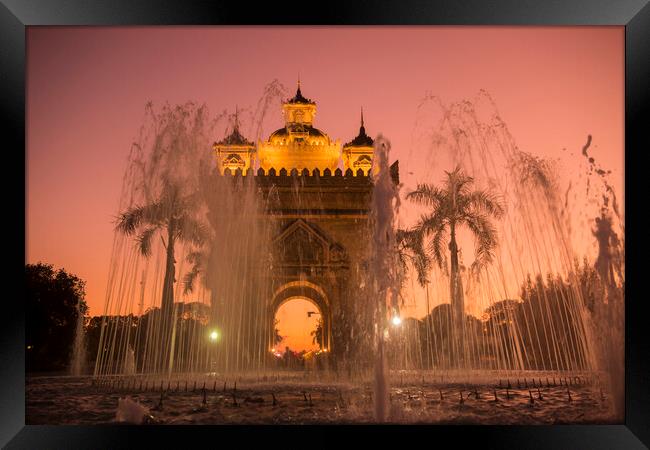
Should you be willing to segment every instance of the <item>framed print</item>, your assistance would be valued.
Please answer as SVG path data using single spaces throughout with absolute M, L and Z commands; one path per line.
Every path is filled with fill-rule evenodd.
M 327 7 L 317 13 L 289 7 L 163 2 L 154 7 L 143 4 L 5 1 L 3 11 L 6 118 L 13 140 L 6 147 L 25 173 L 24 223 L 11 221 L 23 237 L 24 287 L 3 331 L 5 413 L 3 443 L 9 448 L 112 448 L 187 442 L 189 435 L 207 440 L 260 437 L 264 442 L 350 438 L 351 434 L 402 441 L 404 432 L 497 448 L 643 448 L 648 442 L 648 351 L 641 280 L 644 235 L 636 196 L 641 195 L 645 137 L 641 115 L 647 108 L 649 6 L 643 1 L 562 5 L 482 4 L 368 3 Z

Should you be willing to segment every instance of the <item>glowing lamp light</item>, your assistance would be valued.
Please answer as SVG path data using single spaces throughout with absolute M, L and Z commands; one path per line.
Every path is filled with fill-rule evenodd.
M 219 336 L 217 331 L 215 330 L 214 330 L 210 333 L 209 337 L 212 342 L 216 342 Z
M 394 316 L 392 319 L 392 324 L 395 326 L 399 326 L 401 323 L 401 318 L 398 316 Z

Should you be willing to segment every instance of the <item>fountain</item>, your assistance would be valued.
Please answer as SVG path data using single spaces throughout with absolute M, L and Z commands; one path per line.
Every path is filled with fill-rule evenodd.
M 272 397 L 271 408 L 294 403 L 307 408 L 333 408 L 339 422 L 442 422 L 453 420 L 452 408 L 467 412 L 469 421 L 496 423 L 535 423 L 529 412 L 500 416 L 493 409 L 498 402 L 519 402 L 530 410 L 569 401 L 583 408 L 596 408 L 589 418 L 620 419 L 623 379 L 621 360 L 624 269 L 622 220 L 606 173 L 591 160 L 587 186 L 593 196 L 599 180 L 606 194 L 592 227 L 579 226 L 586 199 L 577 183 L 563 194 L 556 165 L 518 149 L 488 95 L 448 106 L 431 96 L 420 105 L 414 136 L 426 159 L 406 157 L 401 166 L 408 172 L 417 161 L 419 180 L 439 187 L 446 171 L 468 177 L 465 197 L 477 192 L 494 194 L 495 203 L 476 197 L 483 209 L 471 210 L 467 227 L 421 235 L 410 234 L 424 210 L 409 199 L 401 202 L 397 164 L 390 165 L 388 139 L 367 137 L 362 116 L 359 135 L 343 146 L 343 171 L 335 142 L 313 126 L 315 103 L 298 93 L 282 103 L 286 125 L 264 140 L 268 109 L 287 93 L 279 83 L 270 83 L 246 127 L 239 111 L 212 118 L 205 107 L 192 104 L 147 109 L 146 123 L 132 149 L 124 181 L 92 383 L 108 390 L 186 397 L 200 393 L 206 406 L 210 394 L 233 408 L 226 421 L 249 420 L 235 412 Z M 279 306 L 297 297 L 311 301 L 321 318 L 319 349 L 307 371 L 280 367 L 274 348 L 274 318 Z M 577 265 L 588 240 L 597 238 L 599 254 L 593 262 Z M 420 319 L 400 314 L 412 304 L 426 302 L 426 317 Z M 594 388 L 611 400 L 611 407 L 600 410 L 591 403 Z M 476 236 L 489 229 L 491 240 L 472 255 Z M 254 135 L 257 145 L 245 138 L 244 127 Z M 220 129 L 226 138 L 211 144 Z
M 85 307 L 84 309 L 80 300 L 77 304 L 77 324 L 75 330 L 75 337 L 74 341 L 71 362 L 72 360 L 70 371 L 73 376 L 79 376 L 83 374 L 85 369 L 86 355 L 86 346 L 84 329 L 85 317 Z
M 384 339 L 388 322 L 387 308 L 397 312 L 400 282 L 398 272 L 395 231 L 395 218 L 399 205 L 399 198 L 393 177 L 390 172 L 389 162 L 390 143 L 381 136 L 375 142 L 375 155 L 373 163 L 376 168 L 376 174 L 373 178 L 374 186 L 371 204 L 371 223 L 372 235 L 371 268 L 370 277 L 372 284 L 372 297 L 377 302 L 375 317 L 376 352 L 374 388 L 375 418 L 378 422 L 383 422 L 387 419 L 389 395 L 387 364 Z

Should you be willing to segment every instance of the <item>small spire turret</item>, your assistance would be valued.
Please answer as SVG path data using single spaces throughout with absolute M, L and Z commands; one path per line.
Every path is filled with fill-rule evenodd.
M 345 144 L 344 146 L 373 146 L 374 141 L 371 137 L 366 134 L 364 118 L 363 113 L 363 108 L 361 107 L 360 121 L 360 125 L 359 134 L 351 141 Z
M 301 92 L 301 85 L 300 78 L 298 75 L 297 88 L 296 93 L 294 97 L 286 101 L 286 103 L 293 104 L 299 103 L 302 104 L 316 104 L 312 100 L 304 97 Z

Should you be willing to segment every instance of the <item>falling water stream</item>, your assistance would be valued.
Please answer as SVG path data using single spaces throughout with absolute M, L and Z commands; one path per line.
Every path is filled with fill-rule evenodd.
M 373 295 L 377 302 L 375 319 L 376 335 L 376 353 L 374 387 L 375 417 L 378 422 L 383 422 L 387 419 L 389 396 L 389 382 L 386 352 L 385 335 L 388 322 L 387 309 L 395 311 L 398 305 L 397 299 L 399 295 L 399 281 L 397 275 L 395 225 L 395 217 L 398 212 L 399 204 L 398 189 L 390 174 L 389 161 L 390 143 L 379 135 L 375 143 L 375 156 L 374 163 L 377 168 L 374 184 L 371 206 L 371 217 L 372 237 L 371 276 L 374 290 Z
M 86 366 L 86 347 L 84 327 L 85 317 L 85 312 L 81 306 L 81 302 L 78 302 L 77 307 L 77 322 L 75 330 L 75 336 L 72 351 L 71 366 L 70 371 L 73 376 L 79 376 L 83 374 Z

